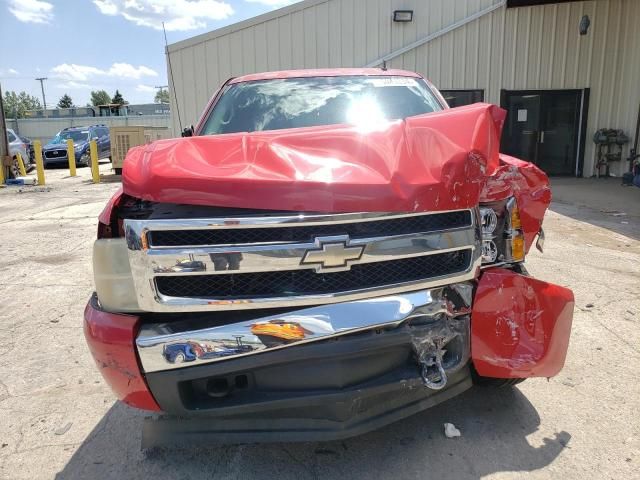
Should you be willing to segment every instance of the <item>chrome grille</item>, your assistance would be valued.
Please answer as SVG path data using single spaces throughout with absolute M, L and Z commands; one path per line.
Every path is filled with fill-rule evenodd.
M 450 212 L 399 214 L 395 213 L 303 214 L 169 220 L 125 220 L 125 230 L 131 268 L 140 308 L 146 311 L 201 311 L 221 309 L 242 309 L 323 304 L 397 293 L 473 279 L 480 264 L 479 232 L 476 212 L 471 209 Z
M 45 159 L 46 158 L 52 158 L 50 159 L 57 158 L 64 158 L 68 155 L 66 150 L 49 150 L 44 152 Z
M 248 244 L 278 242 L 308 242 L 319 236 L 325 236 L 348 235 L 351 239 L 393 235 L 412 234 L 418 232 L 430 232 L 438 230 L 468 227 L 472 225 L 471 212 L 467 210 L 436 214 L 406 217 L 383 220 L 375 220 L 363 222 L 301 226 L 281 226 L 277 228 L 251 228 L 220 230 L 185 230 L 179 231 L 171 230 L 149 232 L 149 242 L 153 247 L 172 246 Z
M 350 270 L 333 273 L 317 273 L 312 270 L 303 270 L 276 272 L 262 272 L 221 275 L 162 276 L 156 278 L 157 289 L 163 295 L 175 297 L 215 297 L 223 299 L 232 298 L 242 299 L 247 298 L 286 297 L 340 293 L 363 289 L 410 282 L 463 272 L 470 264 L 471 250 L 461 250 L 452 252 L 373 263 L 354 265 Z

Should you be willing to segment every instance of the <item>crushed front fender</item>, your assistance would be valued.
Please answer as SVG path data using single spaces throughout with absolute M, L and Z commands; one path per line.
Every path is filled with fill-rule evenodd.
M 478 284 L 472 311 L 471 340 L 472 361 L 477 372 L 480 376 L 500 378 L 552 377 L 558 374 L 564 364 L 568 347 L 574 307 L 574 297 L 571 290 L 504 269 L 496 268 L 484 272 Z

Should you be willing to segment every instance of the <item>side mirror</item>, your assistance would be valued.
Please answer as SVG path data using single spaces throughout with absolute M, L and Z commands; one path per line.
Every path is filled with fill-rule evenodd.
M 193 131 L 194 127 L 192 126 L 190 127 L 185 127 L 182 132 L 181 136 L 184 137 L 192 137 L 193 135 Z

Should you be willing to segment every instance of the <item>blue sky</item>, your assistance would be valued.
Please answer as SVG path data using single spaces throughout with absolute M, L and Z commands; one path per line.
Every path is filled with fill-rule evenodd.
M 48 77 L 45 86 L 47 104 L 55 104 L 64 93 L 68 93 L 76 105 L 82 106 L 88 103 L 91 90 L 106 89 L 111 95 L 117 88 L 131 104 L 152 102 L 156 90 L 154 86 L 168 84 L 161 21 L 165 22 L 169 44 L 174 42 L 228 25 L 292 3 L 295 0 L 0 0 L 0 83 L 3 90 L 25 91 L 41 99 L 40 83 L 35 81 L 35 77 Z

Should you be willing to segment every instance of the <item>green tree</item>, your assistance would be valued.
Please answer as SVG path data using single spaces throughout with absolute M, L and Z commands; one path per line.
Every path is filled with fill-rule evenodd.
M 92 91 L 90 95 L 91 97 L 91 104 L 94 106 L 105 105 L 111 103 L 111 98 L 109 94 L 104 90 L 98 90 L 96 91 Z
M 168 90 L 164 89 L 161 89 L 156 92 L 154 99 L 154 103 L 169 103 L 170 99 Z
M 3 99 L 4 113 L 7 118 L 23 118 L 26 116 L 26 112 L 30 110 L 38 110 L 43 108 L 40 101 L 37 97 L 30 95 L 23 91 L 18 94 L 14 91 L 5 91 Z
M 64 94 L 60 99 L 57 105 L 57 107 L 62 109 L 66 108 L 70 108 L 74 107 L 73 101 L 71 97 L 67 94 Z
M 128 103 L 123 97 L 119 90 L 116 90 L 116 91 L 111 101 L 112 104 L 123 105 L 129 104 Z

